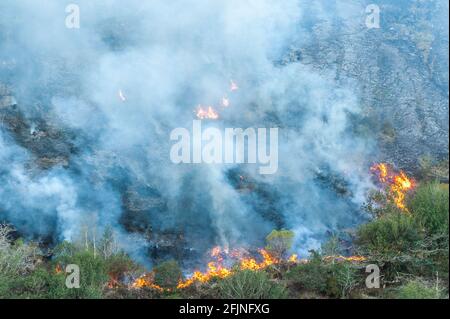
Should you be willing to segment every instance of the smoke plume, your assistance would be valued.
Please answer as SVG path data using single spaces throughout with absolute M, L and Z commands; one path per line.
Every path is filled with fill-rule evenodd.
M 85 226 L 100 232 L 107 227 L 113 227 L 123 248 L 144 262 L 168 256 L 183 260 L 194 259 L 212 246 L 255 247 L 263 246 L 264 238 L 273 228 L 293 229 L 296 235 L 295 250 L 302 254 L 318 246 L 330 234 L 356 225 L 364 219 L 360 209 L 369 180 L 367 171 L 370 142 L 357 137 L 352 131 L 350 117 L 359 114 L 358 100 L 350 81 L 345 85 L 336 81 L 334 72 L 318 72 L 302 62 L 283 63 L 292 45 L 312 41 L 307 26 L 312 14 L 325 14 L 321 4 L 305 10 L 302 2 L 292 0 L 280 1 L 263 0 L 193 1 L 188 0 L 152 1 L 76 0 L 80 10 L 80 29 L 70 29 L 65 26 L 67 2 L 20 0 L 0 3 L 0 60 L 10 65 L 0 69 L 0 81 L 7 85 L 17 102 L 16 110 L 1 124 L 0 136 L 0 219 L 12 223 L 25 237 L 50 238 L 53 242 L 77 240 Z M 230 100 L 230 106 L 223 110 L 218 121 L 204 121 L 204 126 L 229 127 L 279 127 L 279 168 L 277 174 L 264 176 L 252 165 L 173 164 L 169 159 L 171 130 L 178 127 L 191 128 L 196 106 L 218 103 L 225 93 Z M 240 89 L 230 93 L 230 81 L 235 81 Z

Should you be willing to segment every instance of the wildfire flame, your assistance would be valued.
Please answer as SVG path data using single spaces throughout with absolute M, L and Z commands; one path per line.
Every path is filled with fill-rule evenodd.
M 379 182 L 387 186 L 388 196 L 395 204 L 398 208 L 405 212 L 409 212 L 406 206 L 405 202 L 406 194 L 410 191 L 415 187 L 415 182 L 411 179 L 402 171 L 396 174 L 389 165 L 385 163 L 379 163 L 371 166 L 371 171 L 378 175 Z
M 296 254 L 294 254 L 292 255 L 288 258 L 288 261 L 291 263 L 297 263 L 298 261 L 298 255 Z
M 310 262 L 305 259 L 299 260 L 297 255 L 293 254 L 284 261 L 273 257 L 269 252 L 264 249 L 259 249 L 260 259 L 259 263 L 256 258 L 248 257 L 248 252 L 244 249 L 236 249 L 230 250 L 217 246 L 212 249 L 210 255 L 215 260 L 208 262 L 206 272 L 196 271 L 186 280 L 182 280 L 177 284 L 177 289 L 184 289 L 189 287 L 196 283 L 207 283 L 214 279 L 223 279 L 228 277 L 240 270 L 247 270 L 256 271 L 265 269 L 272 265 L 284 263 L 295 264 Z M 132 285 L 133 288 L 141 288 L 145 287 L 154 289 L 160 291 L 170 291 L 170 289 L 165 289 L 153 283 L 153 272 L 139 277 Z M 362 262 L 367 259 L 362 256 L 352 256 L 348 257 L 340 256 L 328 256 L 323 258 L 326 261 L 335 261 Z M 238 262 L 228 267 L 223 264 L 226 258 L 238 259 Z
M 136 279 L 130 287 L 138 289 L 143 288 L 149 288 L 157 290 L 161 292 L 167 290 L 163 288 L 153 282 L 153 273 L 149 273 L 151 274 L 146 274 Z
M 357 262 L 363 262 L 367 260 L 366 257 L 362 256 L 351 256 L 347 257 L 339 255 L 335 256 L 327 256 L 322 259 L 325 261 L 338 261 Z
M 58 274 L 62 273 L 63 269 L 62 269 L 61 265 L 57 264 L 55 268 L 55 273 Z
M 215 110 L 218 109 L 222 109 L 227 108 L 231 105 L 229 97 L 228 97 L 226 93 L 222 98 L 222 101 L 214 104 L 207 107 L 202 107 L 200 104 L 197 108 L 195 112 L 197 118 L 203 120 L 203 119 L 216 120 L 219 118 L 219 113 Z M 232 80 L 230 80 L 230 91 L 233 92 L 238 90 L 239 88 L 237 84 Z M 125 98 L 121 92 L 120 90 L 119 92 L 123 98 Z
M 107 285 L 108 288 L 113 289 L 119 287 L 120 284 L 118 279 L 115 276 L 111 275 L 110 274 L 110 279 Z
M 197 108 L 196 115 L 198 119 L 208 119 L 215 120 L 219 118 L 219 114 L 217 112 L 212 106 L 208 106 L 207 108 L 202 108 L 204 107 L 200 106 Z
M 194 272 L 192 276 L 186 280 L 179 283 L 177 287 L 178 289 L 182 289 L 186 288 L 190 286 L 196 282 L 203 283 L 208 282 L 215 278 L 223 279 L 235 273 L 235 271 L 222 265 L 221 263 L 223 260 L 222 253 L 228 254 L 219 247 L 214 247 L 211 254 L 214 257 L 218 257 L 216 262 L 209 262 L 207 271 L 203 273 L 199 271 Z M 263 260 L 259 263 L 253 258 L 242 258 L 239 263 L 239 268 L 242 270 L 254 270 L 252 271 L 260 270 L 266 268 L 271 265 L 278 263 L 279 261 L 272 257 L 268 252 L 262 249 L 258 252 L 261 254 Z
M 199 271 L 194 272 L 194 273 L 191 277 L 184 281 L 179 282 L 177 288 L 182 289 L 186 288 L 190 286 L 196 282 L 204 283 L 209 281 L 214 278 L 218 278 L 223 279 L 231 275 L 233 272 L 229 269 L 220 265 L 218 265 L 214 262 L 210 262 L 208 265 L 208 270 L 203 273 Z

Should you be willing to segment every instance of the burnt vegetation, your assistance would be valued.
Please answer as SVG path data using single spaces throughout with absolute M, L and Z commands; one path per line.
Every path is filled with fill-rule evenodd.
M 356 228 L 351 251 L 362 258 L 341 257 L 349 251 L 339 234 L 334 236 L 317 251 L 311 251 L 306 259 L 286 258 L 291 247 L 293 233 L 287 230 L 274 231 L 267 236 L 266 251 L 280 261 L 251 269 L 241 269 L 237 263 L 224 276 L 213 276 L 204 282 L 196 281 L 182 288 L 178 284 L 188 277 L 176 260 L 165 260 L 154 266 L 150 273 L 117 247 L 113 231 L 109 229 L 95 241 L 89 236 L 80 236 L 80 241 L 72 243 L 64 242 L 51 249 L 45 249 L 38 243 L 23 240 L 14 236 L 13 229 L 5 225 L 0 228 L 0 298 L 237 298 L 448 298 L 448 263 L 449 201 L 448 184 L 424 180 L 406 198 L 408 213 L 389 202 L 380 192 L 374 192 L 368 200 L 367 211 L 373 215 L 373 220 Z M 76 263 L 80 268 L 80 288 L 68 289 L 65 284 L 66 279 L 65 266 Z M 371 263 L 380 267 L 380 288 L 368 289 L 364 283 L 367 277 L 366 268 Z M 138 285 L 140 277 L 146 284 Z

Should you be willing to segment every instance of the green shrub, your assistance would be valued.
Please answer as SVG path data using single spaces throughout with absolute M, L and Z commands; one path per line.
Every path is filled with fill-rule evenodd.
M 219 297 L 225 299 L 281 299 L 287 297 L 287 292 L 284 286 L 270 280 L 269 276 L 265 272 L 245 270 L 236 273 L 231 276 L 221 280 L 218 284 Z
M 170 260 L 164 262 L 160 264 L 154 268 L 155 277 L 154 278 L 154 282 L 158 285 L 165 288 L 175 288 L 182 277 L 182 272 L 178 263 L 174 260 Z
M 103 297 L 103 290 L 109 280 L 106 264 L 105 260 L 95 255 L 92 251 L 84 250 L 80 251 L 76 251 L 70 255 L 61 255 L 54 259 L 54 265 L 60 265 L 63 270 L 61 273 L 53 275 L 56 279 L 51 284 L 49 293 L 52 298 L 74 298 L 79 299 L 83 298 L 88 299 L 95 299 Z M 74 264 L 79 266 L 80 272 L 80 288 L 67 288 L 65 284 L 66 276 L 67 274 L 63 271 L 68 264 Z
M 357 243 L 364 251 L 378 255 L 395 255 L 402 252 L 406 252 L 417 245 L 418 241 L 422 239 L 423 237 L 418 226 L 410 215 L 401 212 L 393 211 L 359 227 L 357 234 Z
M 449 163 L 448 159 L 438 162 L 431 157 L 427 155 L 419 158 L 419 175 L 421 179 L 426 181 L 441 180 L 448 180 L 449 172 Z
M 422 282 L 417 280 L 413 280 L 402 286 L 398 289 L 396 297 L 400 299 L 437 299 L 441 297 L 441 291 L 438 289 L 430 287 Z
M 23 275 L 34 269 L 36 261 L 41 257 L 41 253 L 35 244 L 28 244 L 19 239 L 14 242 L 10 242 L 9 238 L 8 238 L 12 231 L 11 227 L 4 225 L 0 225 L 0 273 L 12 276 L 17 275 Z
M 449 197 L 448 186 L 446 187 L 437 183 L 428 183 L 419 186 L 414 195 L 409 202 L 408 206 L 414 218 L 426 231 L 428 235 L 441 234 L 448 234 L 449 228 Z
M 105 259 L 105 263 L 106 271 L 111 278 L 119 279 L 125 275 L 123 274 L 136 273 L 143 271 L 140 266 L 135 263 L 128 255 L 123 252 L 119 252 L 119 253 L 111 255 Z
M 277 258 L 282 258 L 292 246 L 294 236 L 294 232 L 287 230 L 273 230 L 266 238 L 267 245 L 266 250 L 272 255 Z
M 327 294 L 329 272 L 327 268 L 319 256 L 315 256 L 307 263 L 297 265 L 288 271 L 286 275 L 286 279 L 298 290 L 304 290 L 316 292 L 323 294 Z
M 331 282 L 335 283 L 335 286 L 333 286 L 333 295 L 337 296 L 341 298 L 346 298 L 358 284 L 357 270 L 351 263 L 345 262 L 341 262 L 332 264 L 331 269 L 331 279 L 328 283 L 328 289 L 331 293 Z
M 319 255 L 313 253 L 312 259 L 307 263 L 297 265 L 287 272 L 286 278 L 294 289 L 299 291 L 304 290 L 331 297 L 345 298 L 358 283 L 357 270 L 351 263 L 345 262 L 329 262 L 323 261 Z
M 29 244 L 21 240 L 17 240 L 11 243 L 9 237 L 13 229 L 5 225 L 0 225 L 0 298 L 21 298 L 34 297 L 38 298 L 42 291 L 42 287 L 46 285 L 41 280 L 37 280 L 37 277 L 33 277 L 33 272 L 36 272 L 37 265 L 40 263 L 42 258 L 40 250 L 33 243 Z M 32 287 L 27 287 L 27 284 L 36 286 L 37 293 L 34 293 Z

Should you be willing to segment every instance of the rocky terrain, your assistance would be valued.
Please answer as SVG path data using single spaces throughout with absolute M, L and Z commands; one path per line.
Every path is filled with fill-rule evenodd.
M 294 42 L 282 63 L 300 63 L 314 66 L 317 70 L 325 72 L 334 72 L 336 80 L 353 84 L 363 110 L 360 118 L 356 119 L 354 128 L 357 133 L 374 135 L 378 146 L 374 155 L 377 159 L 386 160 L 410 172 L 418 171 L 420 157 L 429 156 L 436 161 L 448 160 L 448 82 L 448 24 L 445 12 L 448 12 L 448 5 L 441 1 L 429 1 L 402 1 L 392 5 L 387 1 L 381 1 L 381 24 L 379 29 L 366 28 L 364 16 L 346 16 L 345 12 L 331 19 L 327 16 L 308 22 L 307 29 L 311 32 L 307 41 Z M 14 57 L 4 57 L 0 62 L 0 107 L 4 125 L 14 132 L 21 143 L 37 155 L 40 164 L 49 165 L 53 162 L 67 162 L 71 148 L 58 137 L 57 128 L 53 128 L 45 123 L 46 114 L 41 114 L 39 127 L 20 119 L 20 111 L 11 110 L 31 107 L 27 105 L 17 105 L 13 87 L 8 86 L 8 78 L 14 74 L 15 65 Z M 356 1 L 352 7 L 365 8 L 366 1 Z M 437 17 L 430 21 L 429 16 Z
M 359 100 L 363 110 L 361 118 L 355 121 L 355 130 L 360 133 L 374 136 L 378 146 L 373 159 L 388 161 L 411 173 L 417 173 L 420 167 L 419 162 L 420 157 L 429 156 L 436 162 L 448 160 L 448 118 L 449 114 L 448 103 L 449 92 L 448 63 L 448 3 L 440 1 L 398 1 L 394 3 L 387 1 L 379 1 L 380 11 L 380 28 L 368 29 L 362 17 L 354 16 L 314 21 L 310 28 L 311 36 L 310 42 L 300 48 L 293 48 L 285 59 L 285 63 L 296 62 L 312 65 L 318 70 L 325 72 L 334 71 L 336 80 L 351 83 L 359 94 Z M 352 4 L 363 9 L 368 2 L 358 1 Z M 340 12 L 337 5 L 334 12 Z

